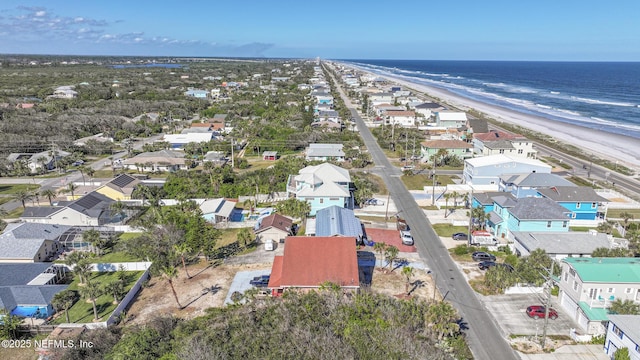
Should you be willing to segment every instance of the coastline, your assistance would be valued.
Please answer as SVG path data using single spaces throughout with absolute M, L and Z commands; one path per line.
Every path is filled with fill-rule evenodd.
M 513 110 L 463 97 L 447 90 L 412 82 L 391 76 L 375 74 L 349 64 L 341 64 L 345 66 L 350 67 L 369 74 L 386 79 L 391 82 L 410 88 L 427 96 L 433 97 L 465 111 L 473 109 L 495 120 L 520 126 L 552 137 L 560 141 L 583 149 L 587 152 L 611 161 L 618 161 L 623 165 L 633 169 L 637 172 L 640 171 L 640 140 L 632 137 L 618 134 L 603 132 L 581 126 L 555 121 L 542 117 L 523 113 Z

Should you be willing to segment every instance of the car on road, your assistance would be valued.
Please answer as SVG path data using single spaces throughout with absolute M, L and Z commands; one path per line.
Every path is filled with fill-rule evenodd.
M 526 314 L 530 317 L 535 319 L 544 318 L 545 316 L 545 306 L 541 305 L 533 305 L 526 308 Z M 554 320 L 557 319 L 558 315 L 557 311 L 555 309 L 551 308 L 550 307 L 548 314 L 549 314 L 549 318 Z
M 403 244 L 406 245 L 412 245 L 414 244 L 414 240 L 410 232 L 408 231 L 400 231 L 400 236 Z
M 464 240 L 464 241 L 468 240 L 468 235 L 466 233 L 462 233 L 458 232 L 460 233 L 455 233 L 452 235 L 452 239 L 455 240 Z
M 479 252 L 474 252 L 472 255 L 472 259 L 475 261 L 479 262 L 484 261 L 495 261 L 496 257 L 492 254 L 490 254 L 486 252 L 478 251 Z
M 496 266 L 496 262 L 494 261 L 486 260 L 479 263 L 478 264 L 479 269 L 481 270 L 485 270 L 490 268 L 491 267 Z
M 415 169 L 415 166 L 410 165 L 408 166 L 404 166 L 400 169 L 404 172 L 405 171 L 411 171 Z

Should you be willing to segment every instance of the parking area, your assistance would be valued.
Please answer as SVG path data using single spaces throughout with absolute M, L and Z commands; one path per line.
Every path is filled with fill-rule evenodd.
M 225 305 L 232 304 L 231 295 L 235 292 L 243 293 L 249 289 L 253 287 L 250 282 L 253 278 L 264 275 L 268 275 L 272 272 L 270 268 L 268 269 L 257 270 L 247 271 L 241 271 L 237 272 L 230 286 L 226 297 L 224 303 Z
M 486 309 L 496 318 L 498 324 L 506 336 L 513 335 L 542 335 L 545 319 L 540 319 L 536 320 L 527 316 L 525 311 L 528 306 L 543 304 L 543 294 L 512 294 L 510 295 L 499 295 L 485 296 L 481 297 Z M 558 312 L 558 318 L 554 320 L 550 319 L 548 321 L 547 335 L 563 335 L 568 336 L 571 328 L 578 328 L 578 324 L 569 318 L 552 296 L 552 308 Z
M 366 234 L 368 239 L 377 243 L 380 242 L 384 243 L 388 245 L 392 245 L 398 248 L 400 252 L 417 252 L 416 246 L 410 246 L 402 244 L 399 231 L 391 229 L 381 229 L 375 228 L 365 227 Z

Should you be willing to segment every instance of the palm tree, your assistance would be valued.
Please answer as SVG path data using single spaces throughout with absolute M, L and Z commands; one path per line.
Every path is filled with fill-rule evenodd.
M 640 305 L 636 304 L 633 300 L 627 300 L 617 299 L 612 302 L 610 309 L 609 307 L 610 312 L 617 314 L 636 315 L 640 315 Z
M 90 180 L 93 180 L 93 177 L 96 171 L 96 170 L 91 167 L 92 166 L 87 166 L 86 168 L 86 172 L 88 176 L 89 174 Z
M 393 263 L 397 258 L 399 253 L 399 249 L 392 245 L 387 247 L 385 250 L 385 258 L 387 261 L 389 265 L 391 272 L 393 269 Z
M 177 277 L 177 272 L 174 266 L 166 266 L 162 268 L 162 275 L 166 278 L 169 285 L 172 291 L 174 297 L 179 309 L 183 309 L 180 303 L 176 292 L 173 283 L 173 279 Z
M 77 299 L 77 292 L 73 290 L 66 289 L 54 295 L 52 302 L 53 307 L 58 311 L 63 310 L 65 311 L 66 321 L 68 324 L 70 321 L 68 309 L 74 304 Z
M 71 193 L 71 199 L 74 200 L 75 200 L 75 192 L 78 188 L 78 186 L 73 183 L 69 183 L 66 188 L 62 189 L 61 192 L 66 193 Z
M 625 212 L 620 213 L 620 218 L 624 219 L 623 220 L 623 224 L 625 231 L 628 230 L 630 220 L 634 219 L 634 215 L 630 213 L 625 211 Z
M 120 300 L 119 300 L 122 295 L 124 291 L 124 286 L 122 282 L 118 280 L 105 284 L 104 288 L 104 292 L 107 293 L 111 294 L 114 298 L 113 304 L 118 304 Z
M 382 242 L 376 242 L 374 245 L 373 249 L 378 253 L 381 260 L 380 262 L 380 266 L 382 269 L 382 259 L 387 247 L 387 244 Z
M 101 251 L 103 246 L 103 242 L 101 240 L 100 232 L 94 229 L 89 229 L 91 230 L 87 230 L 82 233 L 82 237 L 83 241 L 91 244 L 93 248 L 96 255 L 101 255 L 99 254 Z
M 26 202 L 32 200 L 34 196 L 32 192 L 31 192 L 27 190 L 21 189 L 15 192 L 12 196 L 13 199 L 21 202 L 23 208 L 26 208 Z
M 97 298 L 102 295 L 102 290 L 97 283 L 88 283 L 87 286 L 80 288 L 80 291 L 86 299 L 91 301 L 93 308 L 94 316 L 94 320 L 98 320 L 98 313 L 96 303 Z
M 87 169 L 87 167 L 83 165 L 79 166 L 78 165 L 77 169 L 80 173 L 82 177 L 84 186 L 86 186 L 86 182 L 85 177 L 84 175 Z
M 125 213 L 126 204 L 119 200 L 115 201 L 116 202 L 111 203 L 109 207 L 111 216 L 118 216 L 122 217 Z
M 486 225 L 486 222 L 489 218 L 489 214 L 485 212 L 484 208 L 481 206 L 476 206 L 478 207 L 471 209 L 471 214 L 472 222 L 474 229 L 484 229 Z
M 250 229 L 248 228 L 243 228 L 238 232 L 237 237 L 237 239 L 239 243 L 243 246 L 248 246 L 252 239 L 253 239 L 253 235 Z
M 54 189 L 48 188 L 40 191 L 40 195 L 43 196 L 47 197 L 51 207 L 53 205 L 51 200 L 57 196 L 57 194 Z
M 90 276 L 89 276 L 92 268 L 92 264 L 86 259 L 81 259 L 83 260 L 78 261 L 76 265 L 74 266 L 73 271 L 75 273 L 79 276 L 80 282 L 80 284 L 84 284 L 89 285 L 90 283 Z
M 176 253 L 176 254 L 180 256 L 183 268 L 188 279 L 191 279 L 191 277 L 187 270 L 186 265 L 185 256 L 189 254 L 193 251 L 191 247 L 185 242 L 181 242 L 183 243 L 175 244 L 173 248 Z
M 447 336 L 453 336 L 460 331 L 460 327 L 458 323 L 459 317 L 455 309 L 449 302 L 444 301 L 440 301 L 431 305 L 427 311 L 425 318 L 427 325 L 437 336 L 440 341 Z
M 405 285 L 405 291 L 408 296 L 409 294 L 409 287 L 411 283 L 411 279 L 414 275 L 414 271 L 412 267 L 408 266 L 404 266 L 402 270 L 402 274 L 405 276 L 407 281 Z
M 46 164 L 48 163 L 48 159 L 44 156 L 41 156 L 36 159 L 36 162 L 40 164 L 41 172 L 41 174 L 45 174 L 47 170 Z
M 447 217 L 448 207 L 448 202 L 452 195 L 451 193 L 445 193 L 443 196 L 445 200 L 444 216 L 445 218 Z

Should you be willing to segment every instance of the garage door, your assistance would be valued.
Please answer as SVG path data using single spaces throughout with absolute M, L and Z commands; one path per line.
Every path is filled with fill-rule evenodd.
M 575 302 L 563 291 L 562 293 L 561 300 L 561 305 L 564 309 L 569 315 L 571 319 L 576 319 L 576 314 L 578 307 L 577 303 Z
M 588 319 L 581 309 L 578 312 L 578 323 L 581 328 L 585 331 L 589 330 L 588 329 Z

